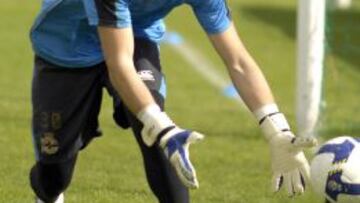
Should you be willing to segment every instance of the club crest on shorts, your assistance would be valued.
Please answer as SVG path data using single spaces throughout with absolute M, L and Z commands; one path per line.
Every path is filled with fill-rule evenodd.
M 41 139 L 41 152 L 46 154 L 51 155 L 55 154 L 59 149 L 59 144 L 55 137 L 54 133 L 48 132 L 46 133 L 44 133 L 42 138 Z
M 155 79 L 152 71 L 150 70 L 140 70 L 142 71 L 138 71 L 138 74 L 140 78 L 144 81 L 155 81 Z

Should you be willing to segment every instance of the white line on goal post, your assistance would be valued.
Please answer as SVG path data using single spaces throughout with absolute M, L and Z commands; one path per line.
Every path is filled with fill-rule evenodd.
M 223 95 L 232 99 L 242 106 L 244 107 L 244 104 L 242 100 L 231 83 L 231 82 L 223 78 L 221 75 L 206 57 L 198 50 L 185 41 L 183 37 L 181 37 L 178 33 L 174 32 L 168 32 L 164 38 L 163 42 L 168 44 L 180 55 L 187 61 L 196 72 L 205 79 L 211 84 L 218 89 L 222 91 Z

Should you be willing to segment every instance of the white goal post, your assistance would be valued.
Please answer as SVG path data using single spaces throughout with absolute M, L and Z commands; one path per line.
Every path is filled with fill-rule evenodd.
M 297 67 L 296 108 L 296 114 L 298 133 L 301 136 L 316 136 L 316 126 L 319 118 L 322 90 L 323 66 L 324 56 L 325 28 L 326 0 L 298 0 L 297 33 L 297 45 L 298 49 L 297 52 Z

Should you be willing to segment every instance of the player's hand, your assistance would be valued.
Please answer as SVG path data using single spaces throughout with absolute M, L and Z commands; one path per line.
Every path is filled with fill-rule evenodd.
M 199 184 L 196 176 L 196 172 L 190 160 L 189 155 L 189 145 L 197 142 L 203 139 L 204 137 L 202 134 L 195 132 L 180 129 L 176 127 L 169 130 L 164 134 L 160 140 L 160 145 L 164 151 L 166 156 L 169 160 L 176 171 L 179 178 L 186 187 L 193 188 L 198 188 Z
M 313 147 L 316 142 L 313 138 L 303 138 L 299 137 L 297 138 L 290 132 L 286 132 L 280 133 L 272 138 L 270 141 L 270 145 L 272 162 L 273 178 L 272 183 L 273 187 L 273 191 L 276 192 L 280 190 L 283 184 L 287 190 L 289 196 L 299 195 L 303 193 L 305 189 L 305 183 L 309 180 L 310 174 L 310 170 L 308 162 L 302 150 L 303 148 L 308 147 Z
M 204 138 L 202 134 L 195 132 L 188 131 L 178 128 L 174 123 L 167 115 L 166 113 L 161 111 L 157 105 L 150 105 L 143 110 L 138 113 L 137 118 L 144 124 L 141 134 L 144 144 L 150 147 L 154 145 L 155 143 L 159 143 L 160 147 L 164 150 L 165 155 L 168 159 L 175 170 L 179 178 L 186 187 L 193 188 L 198 188 L 199 186 L 195 170 L 189 158 L 189 145 L 198 141 Z
M 305 189 L 305 184 L 309 181 L 310 175 L 310 168 L 307 160 L 302 150 L 305 148 L 313 147 L 317 144 L 317 140 L 314 138 L 309 138 L 295 137 L 291 131 L 282 113 L 277 114 L 268 116 L 264 118 L 261 123 L 261 127 L 270 145 L 272 165 L 273 175 L 272 183 L 273 191 L 276 192 L 280 190 L 283 184 L 286 189 L 290 197 L 302 194 Z

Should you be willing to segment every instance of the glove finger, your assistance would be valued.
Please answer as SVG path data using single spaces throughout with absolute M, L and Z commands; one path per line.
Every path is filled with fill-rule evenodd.
M 289 173 L 285 173 L 284 176 L 284 186 L 285 186 L 289 197 L 293 197 L 294 195 L 294 190 L 292 180 L 291 172 Z
M 272 190 L 274 193 L 279 191 L 281 188 L 283 184 L 283 176 L 279 173 L 276 174 L 275 173 L 272 179 Z
M 192 188 L 198 188 L 199 186 L 196 176 L 196 173 L 194 168 L 192 164 L 189 159 L 189 155 L 187 150 L 186 149 L 182 149 L 175 152 L 174 153 L 170 159 L 171 162 L 176 171 L 177 174 L 182 183 L 187 187 Z
M 300 195 L 304 193 L 304 188 L 303 181 L 301 180 L 302 178 L 300 172 L 297 170 L 296 170 L 292 172 L 291 175 L 293 186 L 294 193 L 297 195 Z
M 299 148 L 308 148 L 316 146 L 318 143 L 317 139 L 313 137 L 294 137 L 291 141 L 291 143 L 295 146 Z
M 302 183 L 305 189 L 306 182 L 307 184 L 310 180 L 310 167 L 308 163 L 307 162 L 302 165 L 298 167 L 298 168 L 300 172 Z
M 187 139 L 187 143 L 192 144 L 200 141 L 204 139 L 205 136 L 204 135 L 194 131 L 193 133 L 192 131 Z

